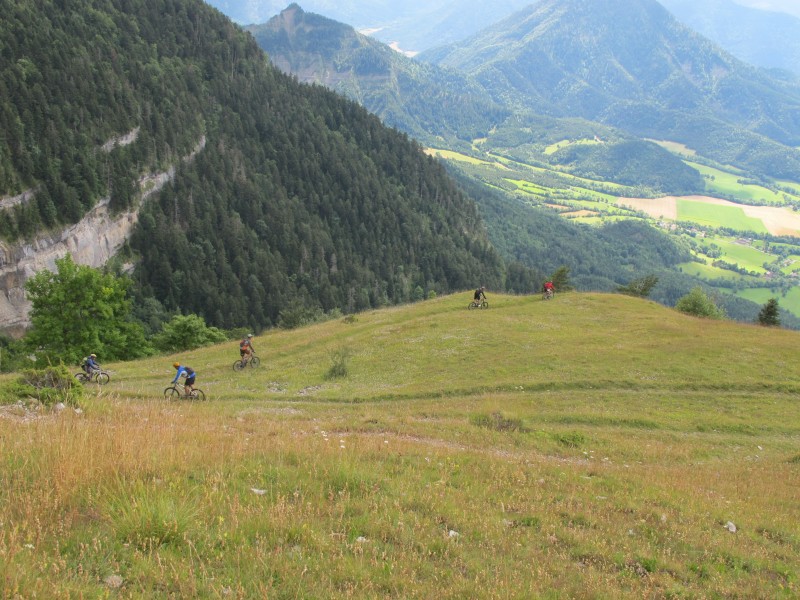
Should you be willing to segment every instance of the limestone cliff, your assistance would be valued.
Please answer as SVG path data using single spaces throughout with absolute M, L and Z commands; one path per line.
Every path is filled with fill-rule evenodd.
M 24 285 L 28 278 L 45 269 L 55 270 L 55 260 L 70 254 L 76 263 L 100 268 L 121 248 L 130 235 L 138 219 L 138 210 L 144 200 L 159 190 L 174 177 L 175 169 L 164 172 L 142 177 L 139 182 L 140 200 L 135 209 L 121 214 L 111 215 L 108 209 L 109 198 L 102 200 L 77 223 L 60 231 L 41 235 L 33 240 L 11 244 L 0 241 L 0 330 L 15 337 L 21 336 L 29 323 L 30 302 L 25 298 Z M 184 160 L 191 160 L 205 145 L 204 137 Z

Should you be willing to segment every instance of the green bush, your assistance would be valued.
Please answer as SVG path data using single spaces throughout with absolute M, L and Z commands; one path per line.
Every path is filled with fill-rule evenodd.
M 23 371 L 19 378 L 10 387 L 10 397 L 15 400 L 22 400 L 27 402 L 34 401 L 46 406 L 51 406 L 60 402 L 76 406 L 83 396 L 83 387 L 67 370 L 65 366 L 59 365 L 37 370 L 33 369 Z
M 625 286 L 618 286 L 617 291 L 623 294 L 638 297 L 644 298 L 648 297 L 653 288 L 658 282 L 658 277 L 654 275 L 649 275 L 638 279 L 634 279 Z
M 187 316 L 177 315 L 165 324 L 161 332 L 153 337 L 152 341 L 156 348 L 163 352 L 176 352 L 193 349 L 227 341 L 226 333 L 215 327 L 208 327 L 202 317 L 192 314 Z
M 348 362 L 352 352 L 347 348 L 340 348 L 331 352 L 331 363 L 332 363 L 325 376 L 327 380 L 346 377 L 349 371 Z
M 686 295 L 679 299 L 675 306 L 676 309 L 683 313 L 703 318 L 716 319 L 718 320 L 726 318 L 726 314 L 724 310 L 716 305 L 714 301 L 704 292 L 700 286 L 696 286 Z

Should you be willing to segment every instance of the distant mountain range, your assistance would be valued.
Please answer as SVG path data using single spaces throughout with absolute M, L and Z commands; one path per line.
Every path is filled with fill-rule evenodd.
M 440 44 L 453 42 L 471 34 L 529 4 L 531 0 L 494 0 L 490 3 L 483 0 L 404 0 L 400 2 L 389 0 L 309 0 L 302 5 L 305 10 L 348 24 L 399 50 L 412 54 Z M 263 24 L 288 6 L 279 0 L 209 0 L 211 4 L 241 24 Z
M 800 16 L 743 6 L 731 0 L 658 0 L 683 23 L 719 45 L 737 58 L 756 66 L 786 70 L 800 77 Z
M 679 22 L 656 0 L 543 0 L 461 42 L 426 52 L 417 58 L 467 74 L 477 80 L 496 101 L 512 109 L 529 110 L 548 115 L 580 117 L 610 125 L 639 136 L 681 142 L 724 164 L 737 164 L 749 170 L 781 178 L 797 178 L 800 171 L 800 154 L 793 148 L 800 145 L 800 84 L 774 77 L 731 56 Z
M 443 136 L 449 139 L 471 139 L 487 135 L 488 131 L 509 116 L 510 112 L 492 99 L 482 87 L 458 72 L 415 61 L 396 52 L 383 43 L 357 32 L 350 26 L 303 10 L 294 3 L 266 24 L 246 27 L 278 68 L 305 82 L 322 84 L 359 102 L 389 125 L 400 129 L 425 142 Z
M 545 115 L 555 119 L 578 118 L 616 129 L 610 136 L 679 141 L 722 164 L 735 164 L 753 174 L 793 179 L 800 171 L 800 86 L 790 79 L 776 77 L 740 61 L 677 21 L 656 0 L 543 0 L 461 42 L 425 52 L 412 60 L 336 21 L 308 13 L 295 4 L 264 25 L 248 27 L 276 65 L 304 80 L 324 84 L 354 99 L 389 123 L 428 143 L 432 137 L 470 142 L 490 129 L 526 128 Z M 564 130 L 573 130 L 574 121 L 564 125 Z M 549 121 L 548 131 L 559 128 Z
M 349 0 L 338 2 L 327 0 L 307 0 L 301 4 L 303 9 L 350 25 L 362 32 L 401 51 L 413 54 L 439 46 L 460 41 L 528 6 L 536 4 L 536 0 L 498 0 L 491 3 L 478 0 L 408 0 L 401 3 L 382 0 Z M 738 58 L 756 66 L 785 69 L 800 76 L 800 5 L 791 5 L 796 0 L 749 0 L 660 0 L 681 22 L 713 41 Z M 263 24 L 287 7 L 287 2 L 278 0 L 209 0 L 211 4 L 242 25 Z

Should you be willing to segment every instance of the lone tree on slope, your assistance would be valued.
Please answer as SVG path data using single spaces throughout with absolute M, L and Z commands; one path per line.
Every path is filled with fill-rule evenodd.
M 778 301 L 774 298 L 770 298 L 762 307 L 758 315 L 758 324 L 765 326 L 780 326 L 779 309 Z

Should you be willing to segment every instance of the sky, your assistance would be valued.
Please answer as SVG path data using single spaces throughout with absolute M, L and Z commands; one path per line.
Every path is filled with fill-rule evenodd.
M 800 0 L 735 0 L 736 3 L 745 6 L 788 13 L 800 18 Z

